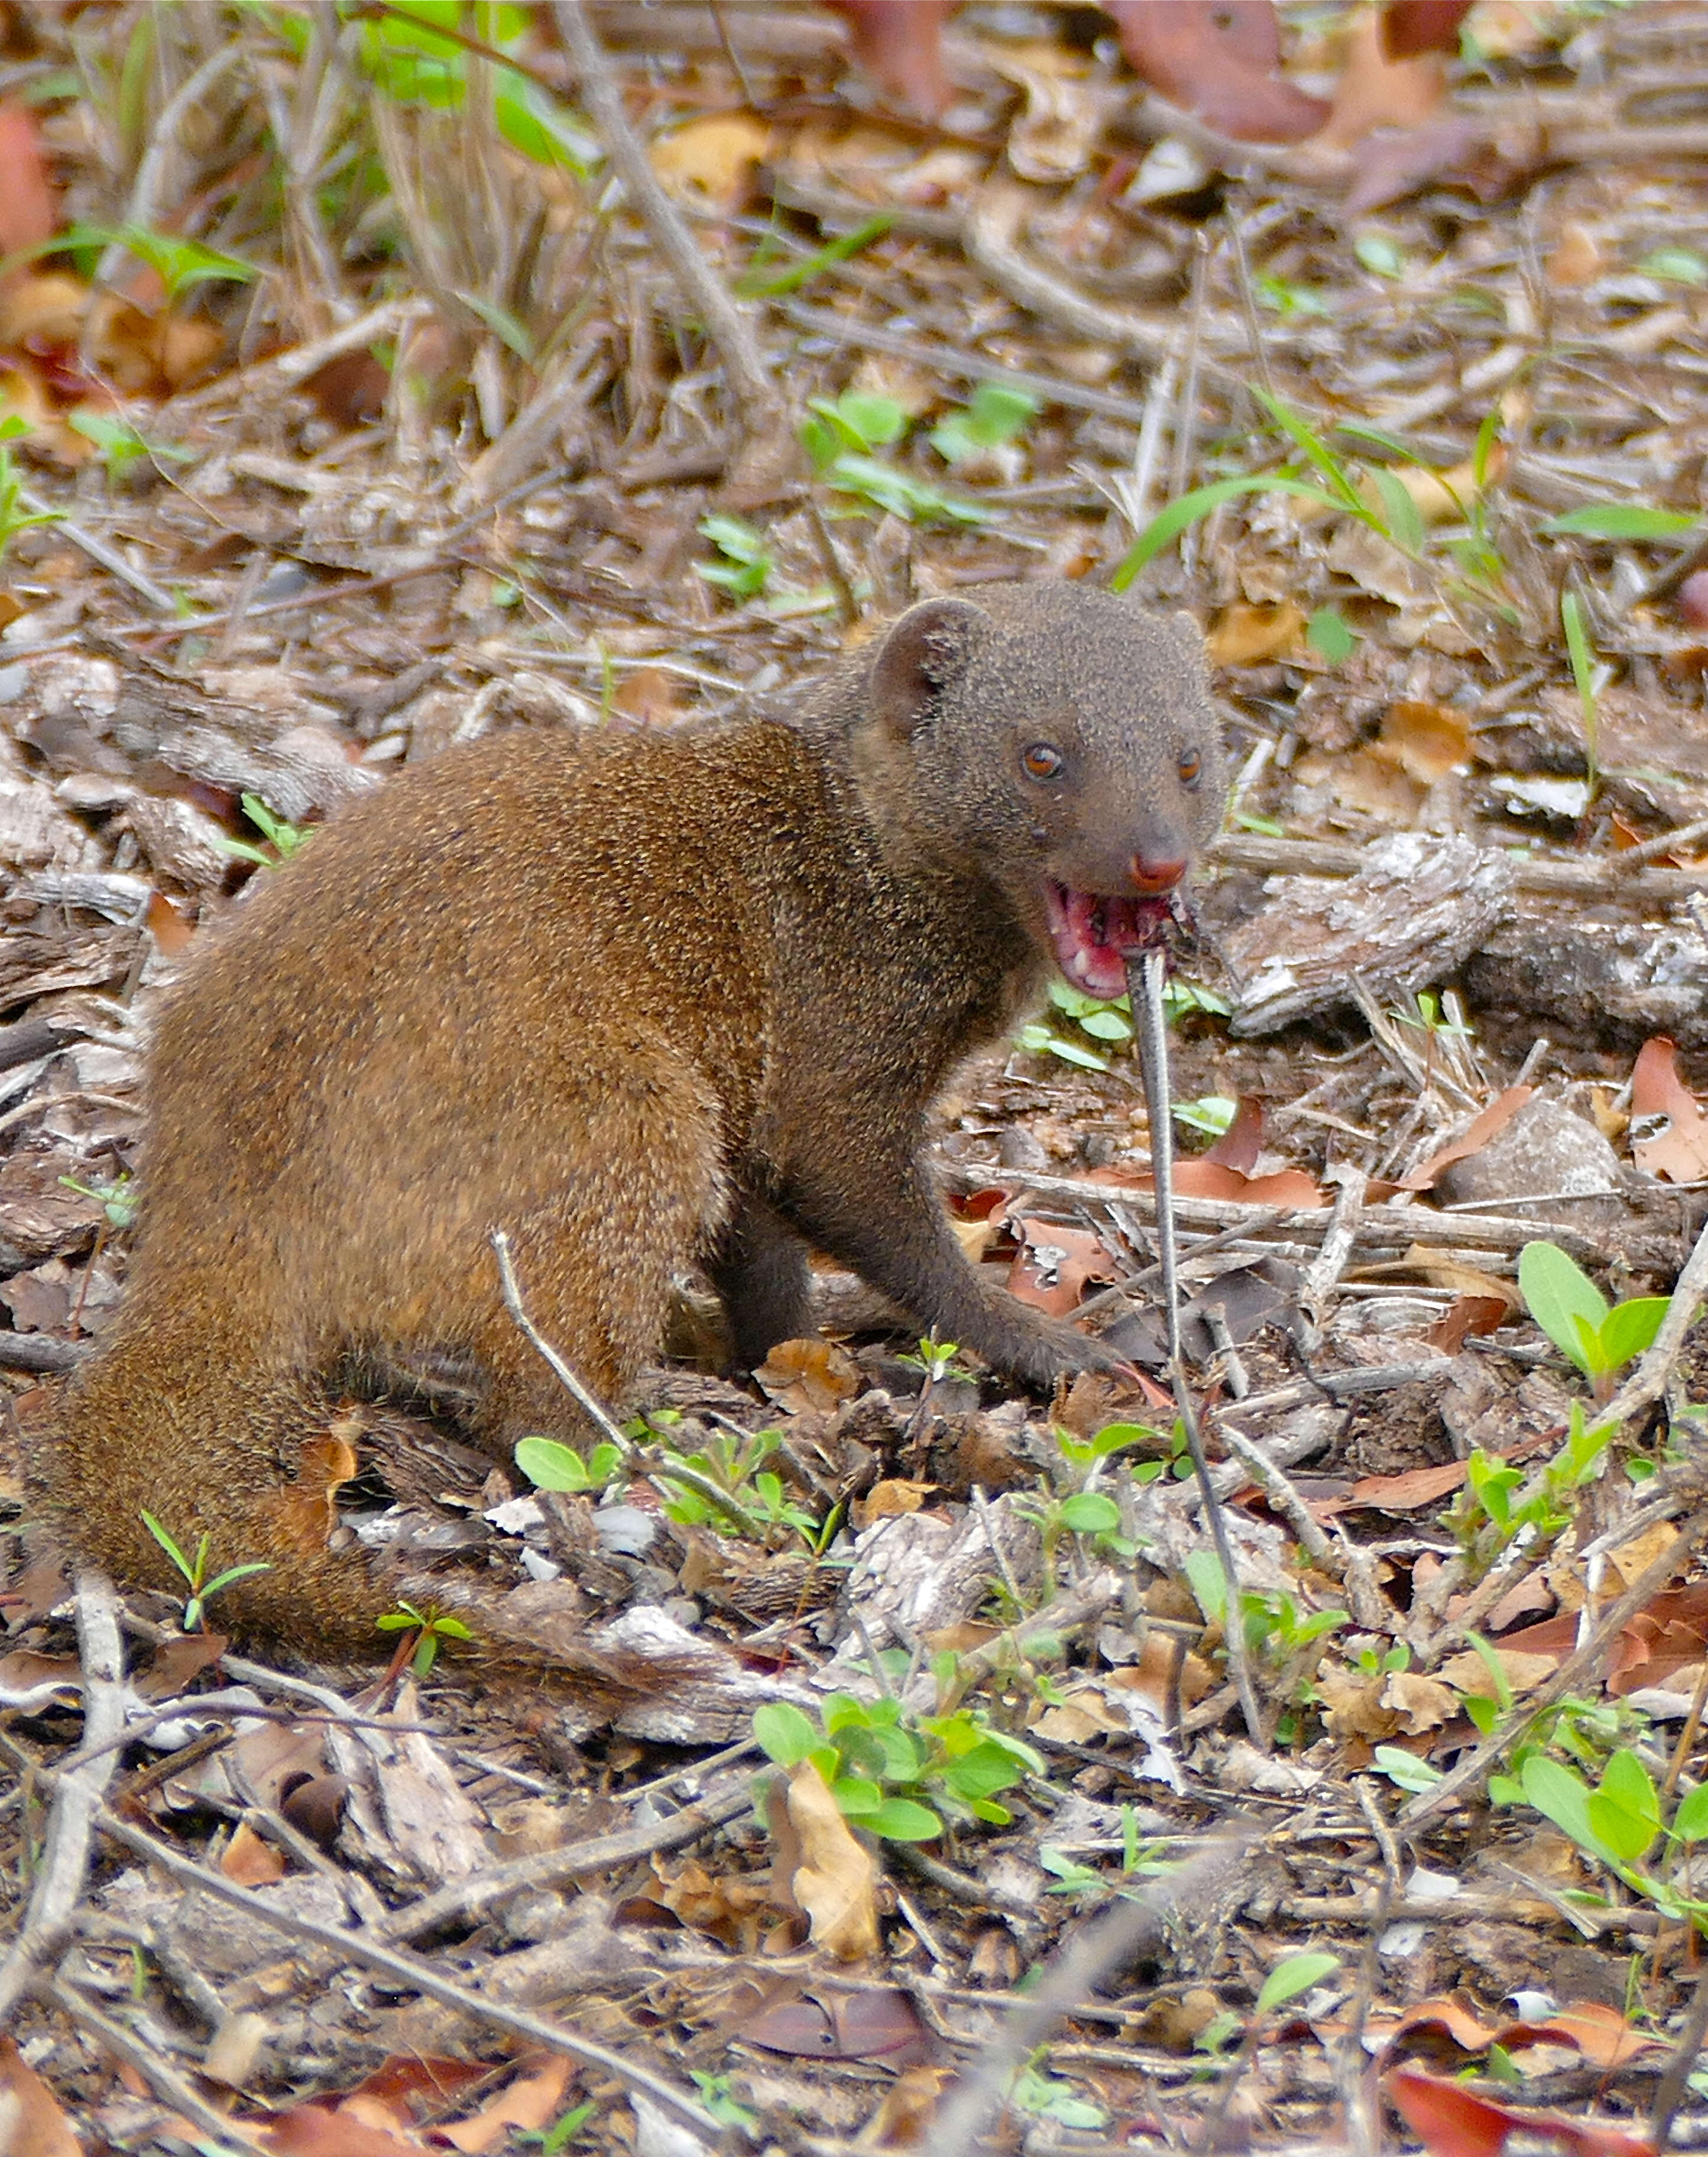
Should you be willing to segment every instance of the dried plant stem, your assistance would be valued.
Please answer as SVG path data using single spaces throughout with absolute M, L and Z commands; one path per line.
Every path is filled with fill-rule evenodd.
M 695 314 L 700 317 L 726 368 L 729 387 L 749 435 L 756 435 L 775 421 L 778 395 L 749 327 L 697 248 L 690 231 L 655 176 L 644 147 L 629 122 L 615 77 L 588 20 L 582 0 L 554 0 L 553 13 L 560 36 L 579 80 L 582 97 L 626 193 Z

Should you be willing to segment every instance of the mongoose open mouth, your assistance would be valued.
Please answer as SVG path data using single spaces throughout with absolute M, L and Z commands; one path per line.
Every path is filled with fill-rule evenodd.
M 1048 922 L 1057 965 L 1068 982 L 1089 996 L 1108 1000 L 1127 993 L 1126 960 L 1162 944 L 1174 917 L 1173 893 L 1140 898 L 1074 891 L 1049 879 L 1044 886 Z

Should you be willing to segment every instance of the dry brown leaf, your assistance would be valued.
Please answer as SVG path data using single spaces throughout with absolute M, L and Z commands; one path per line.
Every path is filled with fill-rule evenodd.
M 772 1402 L 792 1414 L 813 1410 L 829 1412 L 839 1408 L 859 1390 L 859 1370 L 850 1353 L 837 1343 L 815 1337 L 799 1338 L 778 1343 L 753 1374 Z
M 5 2122 L 7 2152 L 18 2157 L 81 2157 L 81 2145 L 69 2120 L 49 2087 L 23 2058 L 13 2037 L 0 2036 L 0 2118 Z
M 248 1887 L 270 1884 L 283 1877 L 287 1869 L 282 1853 L 264 1840 L 246 1821 L 240 1822 L 220 1861 L 220 1871 L 236 1884 Z
M 1559 1665 L 1557 1657 L 1525 1653 L 1497 1645 L 1494 1650 L 1505 1678 L 1515 1695 L 1522 1695 L 1544 1682 Z M 1475 1650 L 1469 1650 L 1446 1660 L 1438 1671 L 1442 1681 L 1467 1697 L 1489 1697 L 1494 1681 L 1484 1658 Z
M 1561 227 L 1557 240 L 1546 260 L 1545 272 L 1548 283 L 1556 288 L 1574 289 L 1588 284 L 1602 273 L 1604 264 L 1603 253 L 1592 234 L 1582 223 L 1569 221 Z
M 1117 1275 L 1114 1264 L 1101 1239 L 1092 1232 L 1074 1229 L 1057 1223 L 1011 1217 L 1010 1225 L 1021 1243 L 1008 1275 L 1007 1286 L 1016 1299 L 1051 1315 L 1065 1315 L 1077 1307 L 1087 1281 L 1112 1282 Z
M 1633 1068 L 1631 1100 L 1633 1161 L 1647 1173 L 1679 1184 L 1708 1179 L 1708 1120 L 1678 1073 L 1675 1043 L 1662 1036 L 1646 1041 Z M 1649 1120 L 1659 1120 L 1659 1130 Z M 1640 1125 L 1645 1135 L 1634 1136 Z
M 790 1773 L 785 1800 L 787 1815 L 799 1840 L 800 1855 L 788 1886 L 795 1904 L 807 1915 L 813 1944 L 837 1960 L 852 1962 L 876 1954 L 879 1944 L 876 1901 L 877 1861 L 851 1832 L 817 1768 L 810 1761 L 802 1761 Z
M 1206 639 L 1206 649 L 1212 666 L 1220 667 L 1256 664 L 1288 656 L 1298 650 L 1306 626 L 1306 615 L 1296 604 L 1289 600 L 1261 606 L 1237 602 L 1226 609 Z
M 514 2130 L 537 2134 L 562 2114 L 574 2065 L 564 2056 L 548 2056 L 531 2072 L 517 2077 L 467 2119 L 439 2124 L 433 2131 L 468 2157 L 480 2157 L 502 2142 L 507 2142 Z
M 1389 0 L 1379 12 L 1382 49 L 1390 59 L 1401 59 L 1427 52 L 1456 53 L 1459 26 L 1473 4 L 1473 0 Z
M 58 224 L 58 208 L 35 117 L 28 106 L 11 99 L 0 103 L 0 258 L 39 245 L 51 236 Z
M 352 1446 L 329 1431 L 302 1444 L 298 1479 L 268 1501 L 267 1509 L 275 1524 L 280 1547 L 310 1555 L 323 1548 L 337 1526 L 336 1492 L 356 1475 L 358 1463 Z
M 862 1531 L 878 1520 L 902 1516 L 918 1511 L 939 1490 L 937 1484 L 898 1478 L 881 1479 L 865 1496 L 854 1500 L 851 1511 L 856 1529 Z
M 1444 61 L 1436 50 L 1415 48 L 1404 57 L 1390 58 L 1385 49 L 1381 16 L 1376 10 L 1364 10 L 1355 16 L 1347 30 L 1345 62 L 1329 116 L 1316 138 L 1315 147 L 1350 150 L 1377 128 L 1414 129 L 1433 116 L 1444 95 L 1447 78 Z
M 728 112 L 693 119 L 652 142 L 650 159 L 660 183 L 677 198 L 729 214 L 740 210 L 750 195 L 758 168 L 771 150 L 772 130 L 751 113 Z
M 1374 752 L 1399 767 L 1418 785 L 1427 787 L 1469 761 L 1472 744 L 1469 715 L 1458 709 L 1422 700 L 1403 698 L 1388 707 Z
M 1436 1679 L 1408 1671 L 1387 1673 L 1380 1702 L 1396 1717 L 1396 1727 L 1403 1733 L 1418 1736 L 1444 1723 L 1458 1712 L 1458 1700 L 1449 1686 Z

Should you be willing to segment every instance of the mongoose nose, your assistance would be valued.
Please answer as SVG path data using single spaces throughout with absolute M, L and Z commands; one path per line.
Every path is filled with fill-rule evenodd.
M 1130 857 L 1129 879 L 1135 891 L 1146 895 L 1157 895 L 1170 890 L 1181 881 L 1186 873 L 1187 862 L 1183 857 L 1153 862 L 1140 853 Z

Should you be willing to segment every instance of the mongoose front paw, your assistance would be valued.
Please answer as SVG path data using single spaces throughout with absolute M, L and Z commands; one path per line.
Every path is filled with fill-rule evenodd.
M 1064 1320 L 1037 1319 L 1026 1327 L 1025 1338 L 1014 1338 L 1009 1349 L 999 1358 L 1002 1367 L 1015 1378 L 1044 1391 L 1051 1390 L 1060 1378 L 1088 1372 L 1124 1373 L 1131 1368 L 1117 1353 Z

